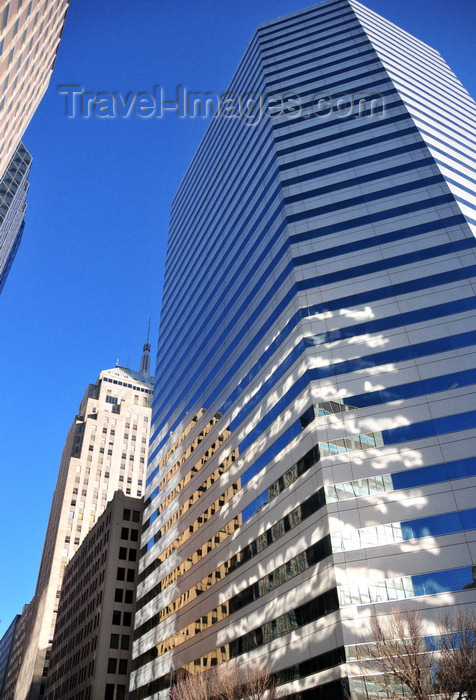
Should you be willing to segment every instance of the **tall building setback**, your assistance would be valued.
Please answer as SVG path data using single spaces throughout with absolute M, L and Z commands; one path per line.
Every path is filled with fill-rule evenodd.
M 0 98 L 0 177 L 2 177 L 14 154 L 26 129 L 48 86 L 54 65 L 68 6 L 70 0 L 7 0 L 1 3 L 0 14 L 0 84 L 2 88 Z
M 46 700 L 126 700 L 128 696 L 135 596 L 140 540 L 140 527 L 143 505 L 142 499 L 133 498 L 118 490 L 65 569 L 57 616 L 45 694 Z
M 25 223 L 24 219 L 26 208 L 26 198 L 29 186 L 28 178 L 32 159 L 24 145 L 20 143 L 8 167 L 0 181 L 0 293 L 3 288 L 20 243 Z
M 35 595 L 31 604 L 34 608 L 27 636 L 27 645 L 22 651 L 22 664 L 14 693 L 3 700 L 36 700 L 43 697 L 64 571 L 66 565 L 103 512 L 117 490 L 123 490 L 125 495 L 140 498 L 144 492 L 151 412 L 151 400 L 153 380 L 148 371 L 149 347 L 146 343 L 141 364 L 148 368 L 139 372 L 118 366 L 101 372 L 96 383 L 89 385 L 66 439 L 53 498 Z
M 173 200 L 163 293 L 149 462 L 139 573 L 130 698 L 167 698 L 176 674 L 201 672 L 213 667 L 258 662 L 278 675 L 282 696 L 343 700 L 350 685 L 355 698 L 376 697 L 372 683 L 345 661 L 353 657 L 355 644 L 369 640 L 368 621 L 403 605 L 421 610 L 431 635 L 438 613 L 476 603 L 475 392 L 475 143 L 476 105 L 436 51 L 353 0 L 331 0 L 258 27 L 226 92 L 230 100 L 213 119 Z M 233 109 L 233 97 L 274 95 L 265 115 Z

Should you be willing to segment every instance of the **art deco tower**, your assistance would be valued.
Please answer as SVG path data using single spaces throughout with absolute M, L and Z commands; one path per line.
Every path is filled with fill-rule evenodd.
M 274 95 L 272 114 L 221 113 L 212 121 L 173 201 L 162 307 L 149 468 L 133 656 L 132 699 L 166 698 L 176 672 L 197 673 L 222 664 L 258 662 L 277 673 L 283 696 L 340 700 L 346 696 L 353 645 L 366 639 L 368 619 L 403 603 L 422 610 L 430 632 L 439 610 L 475 604 L 476 539 L 475 282 L 475 104 L 437 52 L 353 0 L 332 0 L 258 27 L 227 91 L 228 95 Z M 374 697 L 371 680 L 354 677 L 350 682 L 354 695 Z M 295 97 L 283 112 L 275 108 L 284 93 Z
M 96 383 L 89 385 L 67 437 L 53 499 L 35 596 L 29 608 L 30 625 L 27 649 L 23 650 L 22 668 L 16 685 L 15 698 L 37 698 L 42 696 L 48 667 L 48 655 L 53 636 L 64 568 L 112 498 L 115 490 L 123 490 L 126 495 L 137 497 L 143 496 L 151 411 L 151 399 L 153 380 L 149 373 L 149 347 L 146 343 L 139 372 L 118 366 L 101 372 Z

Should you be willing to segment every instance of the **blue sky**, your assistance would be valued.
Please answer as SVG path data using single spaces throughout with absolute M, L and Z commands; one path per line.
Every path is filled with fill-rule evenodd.
M 1 375 L 0 428 L 3 487 L 0 497 L 0 605 L 0 635 L 33 595 L 54 486 L 65 437 L 88 383 L 95 381 L 100 370 L 119 362 L 137 369 L 150 315 L 152 320 L 153 349 L 156 343 L 170 201 L 207 125 L 207 119 L 180 119 L 172 112 L 159 119 L 142 119 L 134 115 L 126 119 L 66 118 L 65 96 L 58 93 L 57 85 L 80 85 L 90 92 L 151 92 L 156 84 L 163 86 L 166 99 L 173 99 L 177 84 L 194 91 L 223 92 L 257 24 L 308 6 L 305 0 L 180 0 L 154 0 L 102 2 L 95 0 L 74 0 L 71 5 L 50 87 L 23 139 L 34 157 L 24 239 L 0 299 L 0 371 Z M 365 4 L 439 50 L 473 97 L 476 93 L 474 46 L 476 3 L 471 0 L 366 0 Z

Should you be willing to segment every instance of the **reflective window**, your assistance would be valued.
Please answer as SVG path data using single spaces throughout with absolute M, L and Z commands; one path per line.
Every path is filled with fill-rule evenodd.
M 325 489 L 327 502 L 332 502 L 389 491 L 415 487 L 461 478 L 476 476 L 476 458 L 469 458 L 464 460 L 458 460 L 451 462 L 413 469 L 392 474 L 381 475 L 359 479 L 353 481 L 327 485 Z
M 157 647 L 159 655 L 166 653 L 212 625 L 224 619 L 234 612 L 265 595 L 322 560 L 331 554 L 330 537 L 326 537 L 286 562 L 276 569 L 256 582 L 195 621 L 184 627 L 159 643 Z M 134 638 L 137 639 L 158 625 L 165 616 L 154 615 L 151 619 L 141 625 L 135 632 Z
M 338 587 L 339 602 L 341 606 L 357 605 L 382 602 L 445 592 L 454 592 L 468 588 L 476 587 L 476 581 L 474 577 L 476 573 L 471 566 L 449 570 L 439 571 L 419 575 L 399 577 L 365 584 L 354 584 Z

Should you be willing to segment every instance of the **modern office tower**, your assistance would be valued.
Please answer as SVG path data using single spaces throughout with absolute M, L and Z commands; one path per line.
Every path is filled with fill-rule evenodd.
M 0 177 L 3 175 L 15 152 L 26 129 L 48 86 L 60 40 L 69 0 L 5 0 L 0 11 L 0 146 Z
M 125 494 L 137 498 L 143 495 L 148 446 L 153 378 L 149 372 L 149 347 L 146 343 L 139 372 L 118 366 L 101 372 L 96 383 L 89 385 L 67 436 L 52 504 L 35 595 L 31 604 L 34 608 L 27 637 L 28 643 L 23 653 L 22 666 L 13 698 L 35 700 L 44 695 L 44 686 L 47 674 L 50 648 L 53 637 L 64 569 L 117 490 L 123 490 Z
M 21 142 L 0 181 L 0 293 L 3 288 L 9 271 L 21 241 L 24 225 L 24 218 L 26 207 L 26 198 L 29 186 L 28 177 L 30 170 L 32 157 Z
M 365 697 L 372 684 L 343 662 L 353 656 L 353 645 L 369 639 L 368 620 L 403 604 L 421 610 L 430 634 L 438 612 L 476 602 L 475 468 L 475 288 L 474 142 L 475 104 L 436 51 L 352 0 L 333 0 L 259 26 L 175 196 L 172 208 L 162 306 L 150 452 L 139 573 L 131 698 L 167 698 L 174 676 L 232 664 L 259 663 L 277 674 L 283 696 L 336 700 L 345 697 L 350 675 L 353 695 Z M 264 95 L 262 115 L 255 109 Z
M 118 490 L 65 569 L 52 649 L 45 696 L 47 700 L 123 700 L 127 699 L 132 643 L 132 633 L 142 510 L 142 499 L 133 498 Z

